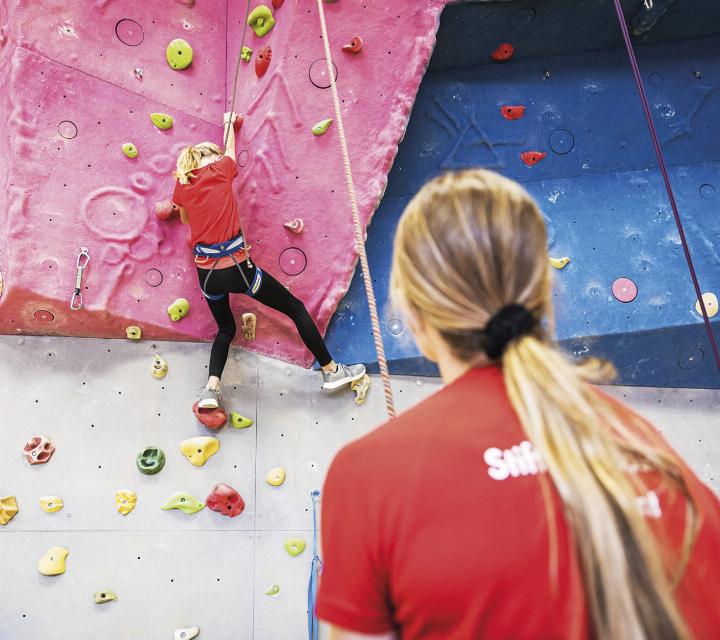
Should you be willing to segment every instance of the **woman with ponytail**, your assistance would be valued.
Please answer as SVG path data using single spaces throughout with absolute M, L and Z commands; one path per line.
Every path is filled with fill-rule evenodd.
M 236 162 L 235 129 L 241 127 L 242 119 L 236 114 L 226 113 L 224 121 L 227 146 L 225 153 L 214 143 L 204 142 L 185 148 L 178 158 L 173 202 L 178 206 L 182 223 L 189 224 L 200 286 L 218 327 L 210 357 L 208 382 L 198 398 L 199 408 L 217 408 L 221 402 L 220 383 L 230 346 L 236 333 L 236 324 L 229 301 L 229 294 L 242 293 L 287 316 L 292 320 L 308 350 L 313 353 L 322 370 L 323 389 L 335 389 L 359 379 L 365 374 L 365 367 L 360 364 L 349 366 L 334 363 L 320 333 L 303 303 L 267 272 L 252 262 L 249 255 L 250 247 L 245 244 L 232 184 L 238 173 Z
M 611 370 L 597 362 L 573 363 L 552 343 L 553 313 L 544 221 L 536 204 L 518 184 L 486 170 L 445 174 L 428 183 L 406 207 L 396 234 L 391 281 L 392 298 L 404 314 L 422 353 L 437 364 L 446 387 L 400 417 L 340 451 L 328 472 L 323 501 L 324 564 L 317 614 L 332 625 L 332 640 L 355 638 L 445 640 L 505 639 L 700 640 L 720 637 L 720 502 L 648 423 L 592 385 L 609 379 Z

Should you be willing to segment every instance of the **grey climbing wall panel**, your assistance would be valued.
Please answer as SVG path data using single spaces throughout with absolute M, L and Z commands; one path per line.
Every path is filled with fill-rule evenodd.
M 377 379 L 366 406 L 356 407 L 349 392 L 322 394 L 318 374 L 242 352 L 233 351 L 225 375 L 225 405 L 256 420 L 256 425 L 240 431 L 228 426 L 218 433 L 222 448 L 204 467 L 192 467 L 179 452 L 180 440 L 205 433 L 188 408 L 206 373 L 207 345 L 158 342 L 156 346 L 171 368 L 165 380 L 154 380 L 149 373 L 154 347 L 146 342 L 17 337 L 0 338 L 0 495 L 17 495 L 19 512 L 0 532 L 0 640 L 79 639 L 164 640 L 178 627 L 200 625 L 202 638 L 217 640 L 298 640 L 305 637 L 307 584 L 312 533 L 309 492 L 321 486 L 330 461 L 339 447 L 384 420 L 384 402 Z M 720 392 L 712 390 L 617 388 L 610 391 L 651 418 L 708 484 L 720 492 L 720 423 L 716 414 Z M 193 516 L 159 509 L 172 492 L 186 490 L 203 500 L 216 482 L 226 482 L 239 491 L 247 505 L 242 515 L 230 520 L 206 508 Z M 400 409 L 438 389 L 437 380 L 395 377 L 393 383 Z M 49 464 L 30 467 L 19 453 L 25 441 L 34 434 L 48 435 L 58 447 Z M 168 461 L 157 476 L 142 476 L 135 468 L 135 454 L 149 443 L 162 447 Z M 56 544 L 70 549 L 65 575 L 41 577 L 36 568 L 40 555 Z M 124 518 L 115 511 L 114 492 L 126 488 L 137 492 L 136 509 Z M 64 498 L 65 509 L 52 514 L 42 512 L 37 498 L 54 494 Z M 283 541 L 296 536 L 308 540 L 308 549 L 295 559 L 284 552 Z M 264 483 L 265 473 L 278 465 L 287 468 L 286 483 L 277 489 Z M 120 599 L 105 605 L 93 604 L 94 591 L 112 588 Z M 264 591 L 275 582 L 282 589 L 276 597 L 265 596 Z

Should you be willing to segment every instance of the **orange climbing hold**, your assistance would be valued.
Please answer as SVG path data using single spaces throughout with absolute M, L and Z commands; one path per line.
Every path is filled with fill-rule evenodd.
M 514 48 L 512 44 L 506 43 L 501 43 L 491 54 L 491 58 L 496 61 L 505 61 L 511 58 L 514 52 Z
M 531 167 L 537 164 L 547 156 L 547 153 L 543 152 L 535 151 L 528 151 L 521 154 L 520 156 L 522 160 L 526 165 Z
M 517 120 L 523 118 L 525 111 L 526 107 L 523 105 L 505 105 L 501 107 L 501 112 L 504 118 L 508 120 Z
M 359 53 L 363 47 L 363 41 L 361 37 L 356 36 L 351 39 L 350 43 L 345 45 L 342 47 L 343 51 L 355 54 Z

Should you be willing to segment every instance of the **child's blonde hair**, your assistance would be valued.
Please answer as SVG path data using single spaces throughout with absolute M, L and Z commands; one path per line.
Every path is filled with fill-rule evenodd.
M 191 178 L 196 177 L 192 172 L 200 166 L 201 158 L 213 155 L 222 155 L 222 152 L 218 145 L 210 142 L 203 142 L 193 146 L 189 146 L 184 149 L 179 156 L 177 162 L 177 170 L 173 173 L 181 184 L 188 184 Z

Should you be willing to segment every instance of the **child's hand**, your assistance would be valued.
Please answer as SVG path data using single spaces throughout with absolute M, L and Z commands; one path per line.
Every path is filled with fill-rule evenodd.
M 223 119 L 224 125 L 231 121 L 233 125 L 237 125 L 238 122 L 242 122 L 242 118 L 239 114 L 232 112 L 226 112 L 224 115 L 224 121 Z

